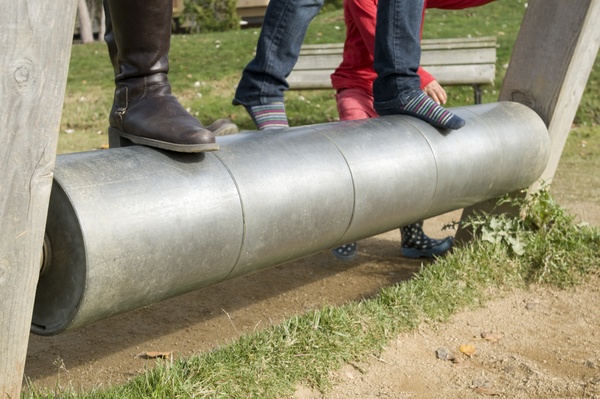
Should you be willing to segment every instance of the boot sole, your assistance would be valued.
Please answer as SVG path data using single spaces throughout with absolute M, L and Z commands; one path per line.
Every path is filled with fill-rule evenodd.
M 441 243 L 434 247 L 430 249 L 417 249 L 405 247 L 401 247 L 401 254 L 406 257 L 411 258 L 423 258 L 421 257 L 431 258 L 442 255 L 449 251 L 452 247 L 454 243 L 453 237 L 448 237 L 441 242 Z
M 358 246 L 356 242 L 348 244 L 346 244 L 335 248 L 330 251 L 337 259 L 344 261 L 351 261 L 356 259 L 358 255 Z
M 197 144 L 183 144 L 171 143 L 137 136 L 126 133 L 114 128 L 109 127 L 109 148 L 130 146 L 132 143 L 176 152 L 189 153 L 195 153 L 213 151 L 219 150 L 219 146 L 217 143 Z

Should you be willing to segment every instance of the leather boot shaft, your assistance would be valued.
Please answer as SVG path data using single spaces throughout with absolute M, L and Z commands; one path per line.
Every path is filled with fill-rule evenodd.
M 105 16 L 105 30 L 104 41 L 106 42 L 108 50 L 110 60 L 114 70 L 114 74 L 116 77 L 119 73 L 119 68 L 117 58 L 117 47 L 112 26 L 112 22 L 109 9 L 108 0 L 103 0 L 103 5 Z
M 116 50 L 116 67 L 115 81 L 137 77 L 147 76 L 156 73 L 168 73 L 169 69 L 168 57 L 170 46 L 172 19 L 172 2 L 168 0 L 104 0 L 108 7 L 107 20 L 107 31 L 109 51 L 112 43 L 113 51 Z

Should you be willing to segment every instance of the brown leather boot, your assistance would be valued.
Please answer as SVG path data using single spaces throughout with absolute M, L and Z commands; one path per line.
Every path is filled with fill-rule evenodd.
M 171 87 L 167 77 L 172 17 L 172 2 L 168 0 L 105 0 L 107 19 L 107 33 L 105 37 L 115 72 L 116 87 L 113 106 L 109 116 L 109 143 L 111 147 L 127 145 L 133 143 L 179 152 L 199 152 L 219 150 L 213 133 L 187 112 L 171 93 Z M 232 123 L 222 122 L 218 125 L 221 130 L 232 131 Z

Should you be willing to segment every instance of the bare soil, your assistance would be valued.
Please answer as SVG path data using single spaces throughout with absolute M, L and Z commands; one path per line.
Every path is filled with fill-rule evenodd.
M 369 357 L 359 364 L 349 364 L 332 375 L 336 386 L 325 395 L 300 385 L 294 397 L 298 399 L 327 398 L 468 398 L 491 396 L 513 398 L 600 398 L 600 289 L 595 280 L 572 290 L 560 291 L 536 287 L 528 291 L 516 291 L 489 303 L 484 308 L 464 311 L 447 323 L 436 325 L 423 325 L 413 333 L 400 336 L 389 345 L 379 358 Z M 173 352 L 175 357 L 205 351 L 231 341 L 244 334 L 325 304 L 338 304 L 375 295 L 381 287 L 409 279 L 421 266 L 422 261 L 403 258 L 399 252 L 399 234 L 397 230 L 359 242 L 360 258 L 352 262 L 340 262 L 327 252 L 213 286 L 53 337 L 31 336 L 26 366 L 26 376 L 38 387 L 53 388 L 71 386 L 84 389 L 123 383 L 153 364 L 151 360 L 135 356 L 141 353 L 152 351 Z M 571 212 L 593 225 L 600 226 L 600 199 L 589 202 L 564 203 Z M 439 237 L 448 233 L 439 231 L 443 225 L 459 218 L 460 210 L 425 221 L 425 229 L 430 235 Z M 436 350 L 444 348 L 453 353 L 458 361 L 441 360 L 436 357 Z M 460 345 L 471 345 L 476 351 L 471 357 L 459 352 Z M 481 332 L 493 333 L 497 341 L 493 342 L 481 338 Z

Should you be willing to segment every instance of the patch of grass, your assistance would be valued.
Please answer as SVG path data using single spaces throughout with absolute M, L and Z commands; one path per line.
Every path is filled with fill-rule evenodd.
M 597 202 L 600 197 L 600 187 L 597 182 L 597 174 L 591 171 L 600 171 L 600 132 L 598 126 L 594 127 L 588 125 L 576 127 L 572 129 L 566 142 L 551 190 L 554 195 L 560 200 L 588 202 Z
M 74 92 L 85 92 L 91 87 L 113 91 L 114 85 L 114 73 L 108 55 L 108 51 L 106 45 L 102 42 L 96 42 L 84 45 L 80 44 L 74 44 L 72 48 L 67 83 L 67 97 L 69 97 L 71 89 Z
M 574 123 L 583 126 L 596 127 L 600 124 L 600 52 L 597 56 L 581 100 L 580 105 L 577 111 Z
M 573 286 L 579 282 L 579 278 L 596 269 L 599 264 L 600 238 L 598 229 L 589 230 L 586 225 L 576 224 L 574 217 L 558 204 L 545 186 L 541 191 L 533 193 L 531 198 L 501 199 L 499 203 L 510 202 L 512 206 L 525 211 L 525 215 L 522 219 L 511 217 L 507 214 L 491 215 L 480 215 L 465 223 L 481 234 L 481 240 L 507 247 L 512 255 L 522 258 L 526 268 L 522 273 L 525 283 L 550 284 L 562 288 Z M 581 234 L 587 230 L 592 234 Z

